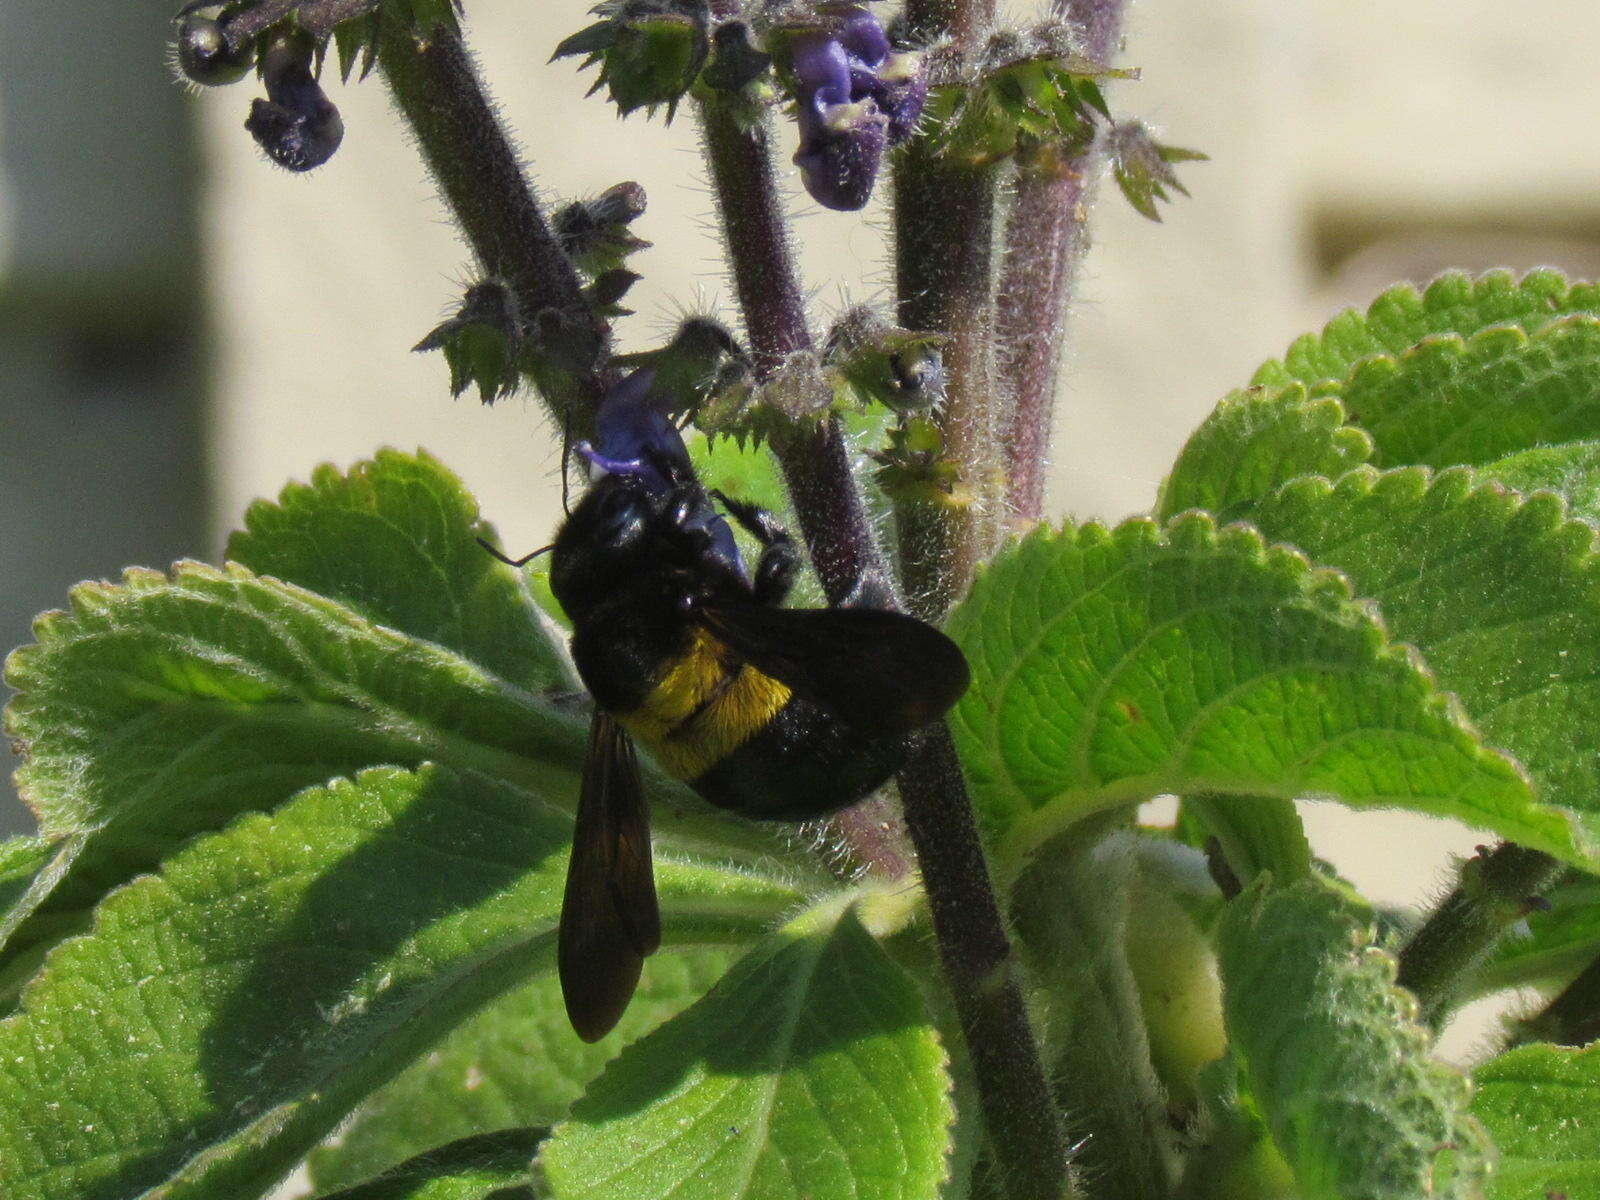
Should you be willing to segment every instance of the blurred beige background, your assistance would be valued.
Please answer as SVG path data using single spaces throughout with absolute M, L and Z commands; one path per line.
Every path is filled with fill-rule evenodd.
M 73 579 L 188 554 L 213 558 L 247 503 L 328 459 L 344 465 L 384 445 L 429 447 L 464 476 L 512 549 L 542 544 L 558 514 L 555 439 L 534 401 L 450 401 L 442 362 L 407 349 L 442 316 L 471 267 L 376 81 L 331 90 L 348 126 L 344 146 L 328 166 L 301 178 L 268 167 L 242 129 L 250 83 L 185 100 L 160 59 L 168 4 L 86 0 L 67 10 L 0 0 L 0 473 L 0 626 L 9 645 L 25 637 L 26 613 L 60 601 Z M 1600 87 L 1593 69 L 1600 9 L 1574 0 L 1413 0 L 1138 0 L 1128 19 L 1125 63 L 1143 67 L 1143 81 L 1116 85 L 1112 105 L 1213 158 L 1183 171 L 1192 193 L 1151 226 L 1104 188 L 1072 326 L 1051 484 L 1054 512 L 1114 518 L 1146 508 L 1173 453 L 1217 399 L 1297 335 L 1400 278 L 1424 281 L 1442 268 L 1554 265 L 1579 275 L 1600 272 Z M 648 188 L 651 209 L 636 228 L 656 245 L 632 264 L 645 275 L 620 334 L 626 349 L 651 345 L 683 310 L 712 306 L 733 317 L 690 113 L 668 128 L 637 117 L 621 124 L 569 63 L 545 65 L 555 41 L 581 25 L 588 0 L 468 0 L 467 33 L 547 201 L 590 193 L 629 177 Z M 1350 818 L 1320 806 L 1311 812 L 1318 847 L 1384 900 L 1415 900 L 1434 885 L 1447 851 L 1470 848 L 1473 834 L 1398 816 Z M 886 298 L 884 218 L 821 212 L 787 179 L 817 324 L 848 302 Z M 83 39 L 91 14 L 112 32 Z

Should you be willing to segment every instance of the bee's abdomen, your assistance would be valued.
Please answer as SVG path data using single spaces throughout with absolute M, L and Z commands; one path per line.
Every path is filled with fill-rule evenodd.
M 757 819 L 804 820 L 823 816 L 861 800 L 882 785 L 903 765 L 909 744 L 905 736 L 868 735 L 850 727 L 803 698 L 793 696 L 776 715 L 734 749 L 688 781 L 694 789 L 712 803 Z
M 790 703 L 791 689 L 731 655 L 718 640 L 698 629 L 689 648 L 666 665 L 638 705 L 615 716 L 649 751 L 658 764 L 671 775 L 691 781 L 704 774 L 768 725 Z

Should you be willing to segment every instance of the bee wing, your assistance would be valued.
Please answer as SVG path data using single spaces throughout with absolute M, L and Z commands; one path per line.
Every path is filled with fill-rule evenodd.
M 910 732 L 943 716 L 967 690 L 971 675 L 964 656 L 954 642 L 932 626 L 907 615 L 872 608 L 784 609 L 744 603 L 715 603 L 699 608 L 699 621 L 753 665 L 856 728 L 869 732 L 889 734 Z
M 582 1040 L 594 1042 L 611 1030 L 625 1011 L 639 979 L 644 959 L 660 944 L 660 919 L 653 877 L 648 816 L 631 738 L 611 716 L 597 710 L 592 720 L 559 929 L 558 969 L 569 1019 Z

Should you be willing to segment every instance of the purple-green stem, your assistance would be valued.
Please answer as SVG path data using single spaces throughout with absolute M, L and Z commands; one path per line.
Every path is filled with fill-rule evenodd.
M 531 324 L 551 313 L 564 329 L 572 386 L 550 399 L 557 418 L 581 433 L 605 389 L 609 370 L 610 330 L 583 297 L 581 280 L 551 230 L 457 31 L 441 25 L 422 38 L 395 22 L 383 22 L 378 63 L 396 105 L 407 122 L 427 166 L 485 274 L 506 283 L 515 297 L 523 320 Z
M 1563 867 L 1547 853 L 1503 842 L 1491 850 L 1480 848 L 1479 854 L 1462 865 L 1459 882 L 1405 944 L 1399 954 L 1398 983 L 1417 995 L 1423 1021 L 1437 1028 L 1443 1022 L 1467 973 L 1481 962 L 1511 927 L 1528 914 L 1540 891 L 1556 879 Z
M 1045 152 L 1020 167 L 1006 231 L 997 303 L 995 348 L 998 386 L 1011 400 L 1000 429 L 1010 521 L 1024 528 L 1042 518 L 1046 470 L 1064 332 L 1077 266 L 1085 247 L 1089 205 L 1102 156 L 1098 141 L 1080 153 L 1063 157 Z M 1058 0 L 1055 11 L 1078 30 L 1086 57 L 1106 64 L 1117 49 L 1126 0 Z
M 1069 1192 L 1069 1154 L 1024 1001 L 1017 965 L 983 851 L 966 785 L 948 730 L 942 723 L 926 732 L 899 778 L 906 823 L 918 855 L 944 972 L 972 1063 L 993 1160 L 1009 1200 L 1059 1200 Z M 772 163 L 769 126 L 744 129 L 728 106 L 713 100 L 701 104 L 707 155 L 735 282 L 758 377 L 769 375 L 790 355 L 813 346 Z M 817 429 L 776 441 L 775 447 L 814 563 L 832 602 L 862 596 L 864 581 L 885 577 L 841 432 L 831 419 Z M 893 604 L 889 588 L 874 588 L 878 603 Z M 858 839 L 863 831 L 859 823 L 841 831 Z
M 997 196 L 996 169 L 951 162 L 919 138 L 900 150 L 894 165 L 895 265 L 898 321 L 905 327 L 944 335 L 945 396 L 935 416 L 944 444 L 943 457 L 956 468 L 956 482 L 947 495 L 917 489 L 896 498 L 895 509 L 903 577 L 909 610 L 925 619 L 939 621 L 965 592 L 979 566 L 995 549 L 1002 524 L 1000 506 L 1004 491 L 996 445 L 1002 403 L 995 387 L 993 352 L 994 293 L 993 226 Z M 909 37 L 929 43 L 949 39 L 955 52 L 970 59 L 982 48 L 994 19 L 994 0 L 907 0 L 905 22 Z
M 925 736 L 900 781 L 909 827 L 918 850 L 947 980 L 968 1043 L 994 1162 L 1012 1200 L 1059 1200 L 1068 1190 L 1068 1153 L 1028 1019 L 1011 949 L 948 730 L 940 725 Z M 388 29 L 381 46 L 380 66 L 439 186 L 485 270 L 509 282 L 527 313 L 552 309 L 575 318 L 582 299 L 576 274 L 553 238 L 456 32 L 440 28 L 426 39 Z M 790 353 L 811 345 L 764 132 L 746 134 L 726 112 L 712 112 L 706 123 L 708 150 L 752 345 L 760 369 L 769 372 Z M 789 480 L 801 526 L 830 599 L 859 595 L 864 581 L 886 579 L 839 429 L 832 423 L 782 442 L 776 448 Z M 872 822 L 851 836 L 859 855 L 888 873 L 904 872 Z M 609 331 L 582 306 L 596 336 L 589 392 L 595 395 L 605 375 Z M 956 12 L 971 14 L 971 5 L 955 4 Z

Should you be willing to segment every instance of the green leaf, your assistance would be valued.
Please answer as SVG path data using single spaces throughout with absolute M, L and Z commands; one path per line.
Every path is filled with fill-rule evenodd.
M 0 947 L 10 941 L 18 928 L 28 921 L 47 899 L 81 852 L 85 834 L 56 839 L 19 837 L 0 845 Z M 37 967 L 47 945 L 78 930 L 82 920 L 71 916 L 48 923 L 54 928 L 38 931 L 33 952 L 0 960 L 0 1012 L 7 1011 L 16 992 Z
M 575 792 L 583 742 L 578 723 L 441 647 L 377 626 L 334 602 L 235 566 L 222 570 L 182 563 L 172 575 L 130 570 L 122 587 L 93 582 L 73 589 L 71 612 L 47 614 L 34 624 L 38 644 L 15 651 L 7 663 L 6 681 L 21 692 L 6 709 L 7 729 L 26 749 L 16 782 L 48 834 L 82 834 L 75 862 L 50 900 L 55 911 L 86 908 L 109 888 L 152 866 L 188 835 L 219 827 L 240 812 L 272 806 L 302 788 L 379 763 L 414 765 L 432 757 Z
M 476 539 L 499 544 L 493 528 L 480 519 L 476 503 L 456 476 L 425 451 L 412 455 L 386 450 L 342 473 L 329 464 L 315 470 L 310 485 L 290 484 L 275 503 L 258 500 L 245 514 L 245 529 L 230 536 L 226 555 L 261 575 L 270 575 L 338 601 L 376 623 L 449 648 L 491 670 L 509 682 L 534 690 L 568 683 L 559 655 L 539 622 L 518 572 L 491 557 Z
M 1463 985 L 1463 1000 L 1510 988 L 1535 987 L 1552 991 L 1563 987 L 1600 954 L 1600 880 L 1572 871 L 1566 878 L 1539 894 L 1549 908 L 1535 910 L 1498 943 L 1486 961 L 1475 968 Z
M 1547 323 L 1531 335 L 1519 326 L 1496 326 L 1465 339 L 1455 334 L 1430 337 L 1398 357 L 1376 357 L 1357 366 L 1342 386 L 1342 398 L 1350 420 L 1365 429 L 1374 440 L 1375 466 L 1424 465 L 1438 467 L 1481 464 L 1540 445 L 1600 437 L 1600 318 L 1579 313 Z
M 560 996 L 558 981 L 548 975 L 517 988 L 459 1026 L 444 1041 L 371 1098 L 329 1144 L 311 1155 L 312 1172 L 319 1188 L 345 1186 L 378 1173 L 415 1154 L 477 1131 L 556 1123 L 617 1051 L 702 996 L 734 960 L 734 952 L 714 946 L 660 952 L 646 961 L 639 988 L 618 1028 L 595 1044 L 573 1038 Z
M 1567 500 L 1571 514 L 1594 523 L 1600 523 L 1600 441 L 1575 441 L 1555 446 L 1542 446 L 1487 463 L 1481 469 L 1481 473 L 1523 493 L 1545 490 L 1552 491 Z
M 1461 1075 L 1428 1057 L 1429 1037 L 1415 1022 L 1415 1001 L 1394 984 L 1394 958 L 1376 948 L 1366 916 L 1321 880 L 1307 879 L 1288 887 L 1256 887 L 1231 903 L 1219 930 L 1219 961 L 1224 984 L 1224 1018 L 1247 1091 L 1264 1116 L 1276 1144 L 1292 1168 L 1303 1200 L 1417 1200 L 1422 1196 L 1466 1200 L 1479 1195 L 1490 1149 L 1481 1129 L 1467 1112 L 1471 1087 Z
M 1600 760 L 1586 748 L 1600 722 L 1600 685 L 1587 666 L 1600 658 L 1600 569 L 1590 525 L 1566 519 L 1559 498 L 1545 494 L 1525 499 L 1494 485 L 1480 485 L 1470 471 L 1458 467 L 1435 475 L 1411 468 L 1381 473 L 1362 467 L 1334 484 L 1315 478 L 1292 482 L 1252 511 L 1251 517 L 1268 536 L 1297 545 L 1315 560 L 1346 572 L 1359 593 L 1376 599 L 1393 634 L 1420 649 L 1440 683 L 1458 696 L 1488 743 L 1514 754 L 1530 776 L 1541 804 L 1524 810 L 1516 833 L 1489 813 L 1457 813 L 1465 820 L 1581 865 L 1593 865 L 1600 831 Z
M 1035 532 L 989 565 L 948 625 L 973 667 L 973 685 L 950 719 L 981 817 L 1007 871 L 1051 833 L 1099 809 L 1170 792 L 1333 798 L 1355 807 L 1398 806 L 1451 816 L 1576 855 L 1565 817 L 1536 805 L 1514 766 L 1483 748 L 1427 677 L 1332 572 L 1314 570 L 1292 549 L 1264 546 L 1258 534 L 1241 526 L 1218 530 L 1202 515 L 1179 518 L 1164 529 L 1144 519 L 1109 530 L 1097 525 Z
M 511 1129 L 464 1138 L 414 1158 L 371 1181 L 325 1196 L 325 1200 L 483 1200 L 492 1194 L 498 1200 L 517 1200 L 534 1195 L 528 1185 L 533 1179 L 532 1159 L 547 1130 Z M 515 1192 L 501 1191 L 513 1187 Z
M 141 1194 L 168 1200 L 230 1200 L 259 1193 L 288 1170 L 352 1108 L 484 1004 L 553 966 L 555 925 L 562 894 L 571 819 L 543 796 L 476 775 L 433 766 L 414 773 L 385 767 L 306 792 L 272 815 L 254 814 L 171 855 L 159 875 L 136 880 L 98 907 L 92 933 L 59 945 L 24 994 L 22 1010 L 0 1024 L 0 1150 L 7 1200 L 108 1200 Z M 669 943 L 739 944 L 798 899 L 791 887 L 739 870 L 673 857 L 657 861 L 665 934 Z
M 76 859 L 39 915 L 16 934 L 13 949 L 71 929 L 62 919 L 89 907 L 110 888 L 151 867 L 189 835 L 221 826 L 241 812 L 269 808 L 301 789 L 378 764 L 414 766 L 431 759 L 483 771 L 573 803 L 585 744 L 581 722 L 444 648 L 377 625 L 332 601 L 234 566 L 224 570 L 181 563 L 171 578 L 149 571 L 129 571 L 123 586 L 87 583 L 73 590 L 71 612 L 45 615 L 35 625 L 38 644 L 12 654 L 6 680 L 21 691 L 7 709 L 7 730 L 24 744 L 27 759 L 16 775 L 22 794 L 39 814 L 47 833 L 81 833 Z M 687 814 L 658 822 L 658 837 L 670 843 L 690 842 L 757 863 L 772 854 L 800 861 L 773 833 L 696 808 L 685 790 L 650 771 L 652 796 L 690 804 Z
M 838 904 L 805 917 L 752 950 L 708 996 L 653 1034 L 625 1050 L 546 1143 L 541 1158 L 553 1195 L 561 1200 L 637 1200 L 690 1194 L 698 1200 L 829 1200 L 870 1196 L 877 1200 L 933 1199 L 944 1176 L 952 1113 L 946 1057 L 912 981 L 890 961 L 849 910 Z
M 1552 270 L 1533 270 L 1519 279 L 1508 271 L 1493 271 L 1476 278 L 1455 271 L 1441 276 L 1420 293 L 1407 283 L 1385 291 L 1364 313 L 1348 310 L 1329 322 L 1321 334 L 1307 334 L 1293 343 L 1281 361 L 1270 361 L 1257 371 L 1252 382 L 1257 385 L 1281 386 L 1297 379 L 1306 384 L 1343 379 L 1357 362 L 1376 354 L 1401 355 L 1430 334 L 1453 333 L 1466 337 L 1494 325 L 1517 324 L 1530 331 L 1566 313 L 1600 311 L 1600 288 L 1584 283 L 1569 285 L 1563 276 Z
M 1242 885 L 1247 885 L 1266 870 L 1280 883 L 1291 882 L 1310 874 L 1313 869 L 1312 853 L 1298 810 L 1292 800 L 1262 797 L 1224 797 L 1201 793 L 1188 796 L 1183 800 L 1186 814 L 1216 841 L 1228 865 Z
M 1578 1051 L 1544 1044 L 1516 1049 L 1485 1064 L 1473 1074 L 1478 1091 L 1472 1109 L 1490 1132 L 1501 1154 L 1489 1191 L 1490 1200 L 1550 1200 L 1564 1196 L 1572 1200 L 1600 1194 L 1600 1143 L 1594 1135 L 1600 1120 L 1600 1045 Z
M 1293 383 L 1281 388 L 1265 388 L 1233 393 L 1226 397 L 1187 441 L 1162 489 L 1155 512 L 1162 519 L 1191 508 L 1210 511 L 1222 519 L 1231 519 L 1286 480 L 1308 474 L 1335 476 L 1367 461 L 1372 451 L 1371 438 L 1359 429 L 1346 425 L 1343 406 L 1333 397 L 1309 398 L 1303 384 Z
M 0 927 L 4 924 L 7 915 L 21 902 L 58 853 L 59 843 L 47 838 L 31 836 L 18 836 L 0 843 Z

